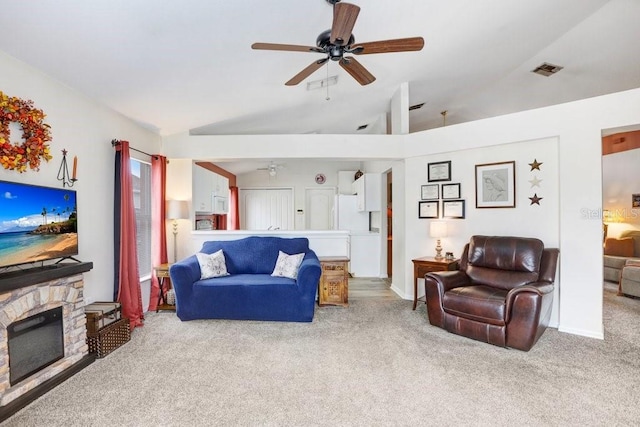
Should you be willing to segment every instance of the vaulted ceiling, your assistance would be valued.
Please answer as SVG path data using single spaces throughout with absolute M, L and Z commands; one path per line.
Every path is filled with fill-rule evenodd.
M 319 53 L 251 50 L 254 41 L 314 46 L 318 35 L 332 26 L 332 5 L 325 0 L 222 1 L 200 0 L 40 0 L 36 2 L 0 0 L 0 49 L 162 135 L 183 132 L 211 134 L 366 133 L 379 126 L 357 127 L 379 123 L 389 113 L 389 100 L 403 82 L 409 83 L 410 105 L 425 103 L 423 107 L 409 113 L 411 132 L 443 126 L 443 110 L 448 125 L 640 87 L 640 0 L 393 0 L 348 0 L 362 8 L 353 31 L 356 43 L 419 36 L 426 40 L 422 51 L 359 56 L 358 61 L 376 77 L 376 81 L 363 87 L 331 60 L 303 82 L 290 87 L 283 84 L 315 60 L 323 58 Z M 565 68 L 549 78 L 530 72 L 545 61 Z M 307 83 L 318 80 L 337 75 L 337 84 L 307 91 Z

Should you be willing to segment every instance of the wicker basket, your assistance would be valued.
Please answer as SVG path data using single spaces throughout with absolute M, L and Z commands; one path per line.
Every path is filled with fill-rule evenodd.
M 173 289 L 171 289 L 167 291 L 166 296 L 166 303 L 169 305 L 175 305 L 175 293 Z
M 95 353 L 97 358 L 101 358 L 104 357 L 122 345 L 130 340 L 130 328 L 129 319 L 125 318 L 122 318 L 98 330 L 98 333 L 87 333 L 87 342 L 90 353 Z

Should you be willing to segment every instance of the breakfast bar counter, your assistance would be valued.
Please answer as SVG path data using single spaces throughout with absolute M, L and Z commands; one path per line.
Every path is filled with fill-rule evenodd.
M 199 251 L 205 241 L 222 240 L 235 240 L 251 236 L 265 237 L 267 236 L 288 238 L 305 237 L 309 240 L 309 247 L 319 256 L 342 256 L 349 257 L 350 253 L 350 235 L 349 231 L 343 230 L 193 230 L 191 233 L 191 253 L 195 253 Z

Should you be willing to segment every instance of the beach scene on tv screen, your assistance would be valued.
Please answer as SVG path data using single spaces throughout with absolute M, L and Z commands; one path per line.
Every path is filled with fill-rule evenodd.
M 77 210 L 76 192 L 68 190 L 6 182 L 0 182 L 0 266 L 7 266 L 40 261 L 78 255 Z

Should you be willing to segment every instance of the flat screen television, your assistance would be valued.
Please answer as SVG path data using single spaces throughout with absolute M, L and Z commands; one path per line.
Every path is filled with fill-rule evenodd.
M 78 255 L 77 202 L 76 192 L 72 190 L 4 181 L 0 181 L 0 269 L 21 264 L 33 263 Z

